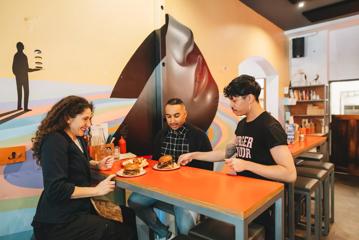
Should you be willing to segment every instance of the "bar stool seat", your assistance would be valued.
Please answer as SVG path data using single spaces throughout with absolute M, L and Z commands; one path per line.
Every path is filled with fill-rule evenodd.
M 314 178 L 319 180 L 323 180 L 323 182 L 328 175 L 328 171 L 320 169 L 312 168 L 298 166 L 296 167 L 297 173 L 297 175 L 305 177 Z
M 315 200 L 314 220 L 315 218 L 314 233 L 315 239 L 320 239 L 321 216 L 321 205 L 320 207 L 321 198 L 320 189 L 321 185 L 319 180 L 311 178 L 306 177 L 298 176 L 295 185 L 295 194 L 304 195 L 306 200 L 306 230 L 305 239 L 312 239 L 311 228 L 311 195 L 315 192 Z
M 320 169 L 329 170 L 327 171 L 333 170 L 334 172 L 334 164 L 329 162 L 325 162 L 311 161 L 305 160 L 300 163 L 299 166 L 308 167 L 316 168 Z
M 233 225 L 217 220 L 211 218 L 207 218 L 199 224 L 192 228 L 189 233 L 189 237 L 193 238 L 200 240 L 235 240 L 235 229 Z M 260 240 L 265 239 L 265 231 L 264 227 L 258 224 L 250 223 L 248 231 L 248 240 Z
M 330 226 L 329 215 L 329 207 L 330 209 L 329 200 L 329 187 L 330 189 L 329 180 L 329 171 L 322 169 L 305 167 L 297 166 L 297 174 L 300 176 L 308 177 L 313 178 L 320 180 L 321 186 L 321 192 L 324 194 L 321 194 L 324 203 L 323 205 L 320 201 L 321 209 L 323 209 L 321 216 L 322 215 L 324 218 L 324 226 L 323 233 L 324 235 L 328 235 Z
M 302 161 L 298 166 L 308 167 L 322 169 L 329 171 L 329 175 L 330 181 L 329 180 L 330 190 L 330 222 L 333 223 L 334 223 L 334 193 L 335 176 L 334 169 L 334 164 L 329 162 L 325 162 L 309 161 Z

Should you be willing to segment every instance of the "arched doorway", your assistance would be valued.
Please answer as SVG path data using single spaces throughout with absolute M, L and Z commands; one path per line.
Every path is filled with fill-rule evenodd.
M 266 111 L 270 112 L 275 118 L 282 122 L 283 117 L 283 113 L 279 111 L 279 79 L 277 71 L 274 68 L 265 58 L 258 56 L 255 56 L 248 58 L 241 62 L 238 66 L 238 74 L 246 74 L 254 76 L 257 79 L 265 79 L 265 94 L 264 92 L 265 99 L 265 103 Z

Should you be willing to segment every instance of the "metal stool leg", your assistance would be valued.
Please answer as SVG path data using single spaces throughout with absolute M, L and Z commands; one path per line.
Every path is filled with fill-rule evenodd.
M 324 200 L 324 204 L 323 208 L 324 212 L 324 235 L 328 235 L 329 233 L 330 222 L 329 221 L 329 216 L 330 212 L 329 208 L 329 187 L 330 177 L 328 177 L 324 182 L 324 190 L 323 188 L 324 197 L 323 195 Z
M 311 204 L 311 198 L 310 194 L 306 194 L 306 239 L 311 239 L 311 206 L 310 208 Z
M 320 193 L 321 189 L 317 188 L 315 192 L 315 223 L 314 227 L 315 239 L 319 240 L 320 239 L 321 227 L 322 226 L 321 222 L 322 217 L 321 210 L 321 195 Z
M 330 222 L 333 223 L 334 223 L 334 189 L 335 179 L 335 175 L 334 170 L 333 170 L 330 177 L 331 181 L 331 209 Z

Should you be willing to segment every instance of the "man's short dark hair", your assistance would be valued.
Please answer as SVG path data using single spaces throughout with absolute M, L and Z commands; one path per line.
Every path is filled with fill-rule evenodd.
M 255 97 L 256 101 L 259 101 L 259 97 L 261 90 L 261 89 L 260 85 L 256 82 L 254 77 L 252 76 L 243 74 L 236 78 L 231 81 L 224 89 L 224 96 L 228 98 L 236 97 L 241 96 L 245 96 L 249 94 L 253 94 Z
M 177 98 L 172 98 L 168 100 L 166 104 L 167 105 L 184 105 L 184 103 L 181 99 Z

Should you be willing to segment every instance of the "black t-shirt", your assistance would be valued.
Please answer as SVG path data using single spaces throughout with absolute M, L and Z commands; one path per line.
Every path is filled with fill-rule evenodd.
M 278 121 L 267 112 L 262 112 L 257 118 L 250 122 L 246 122 L 246 118 L 242 119 L 238 124 L 235 133 L 236 137 L 235 141 L 236 147 L 237 152 L 236 157 L 242 159 L 251 161 L 259 164 L 268 165 L 274 165 L 276 164 L 270 152 L 270 149 L 276 146 L 283 145 L 287 145 L 287 136 L 284 130 Z M 244 172 L 237 173 L 237 175 L 265 179 L 264 177 L 258 175 L 248 171 L 242 171 Z

